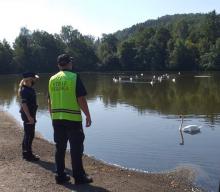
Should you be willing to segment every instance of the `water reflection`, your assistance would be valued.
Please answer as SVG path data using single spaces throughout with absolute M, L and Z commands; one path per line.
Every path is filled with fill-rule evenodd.
M 18 82 L 19 84 L 17 77 L 12 75 L 10 76 L 3 75 L 1 76 L 0 77 L 0 91 L 1 89 L 0 98 L 0 105 L 9 106 L 11 102 L 17 93 L 18 87 Z
M 195 78 L 193 74 L 179 75 L 173 75 L 176 80 L 174 84 L 171 80 L 165 80 L 160 83 L 155 83 L 153 87 L 148 83 L 137 83 L 133 82 L 129 83 L 114 83 L 112 79 L 115 75 L 113 74 L 106 74 L 84 73 L 81 76 L 88 92 L 88 100 L 94 100 L 98 98 L 101 98 L 105 106 L 116 106 L 117 103 L 131 105 L 140 113 L 148 112 L 157 113 L 168 115 L 177 115 L 181 114 L 188 115 L 197 115 L 198 117 L 202 116 L 205 120 L 213 125 L 217 122 L 219 123 L 218 115 L 220 112 L 220 87 L 218 86 L 220 79 L 218 74 L 214 73 L 208 78 Z M 0 97 L 0 104 L 5 105 L 9 105 L 12 99 L 16 95 L 20 78 L 19 76 L 1 76 L 0 79 L 1 84 L 0 85 L 1 92 Z M 38 96 L 39 109 L 44 111 L 47 107 L 47 95 L 49 75 L 41 73 L 39 82 L 36 85 L 36 89 Z M 151 79 L 153 74 L 144 74 L 145 78 Z
M 166 80 L 156 84 L 152 87 L 150 84 L 130 83 L 114 83 L 112 80 L 113 75 L 109 74 L 110 75 L 84 74 L 81 75 L 84 80 L 89 93 L 88 98 L 90 99 L 94 99 L 98 96 L 101 97 L 105 105 L 108 106 L 108 105 L 115 106 L 119 103 L 124 103 L 134 107 L 140 113 L 147 111 L 169 115 L 177 115 L 181 114 L 188 115 L 202 115 L 204 119 L 214 125 L 218 119 L 218 115 L 220 111 L 220 96 L 219 98 L 220 91 L 220 87 L 217 85 L 220 80 L 218 75 L 214 74 L 209 78 L 196 78 L 191 74 L 176 76 L 176 83 Z

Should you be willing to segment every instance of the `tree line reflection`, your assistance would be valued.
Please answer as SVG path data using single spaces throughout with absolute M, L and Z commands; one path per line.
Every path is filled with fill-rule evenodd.
M 197 78 L 192 74 L 187 74 L 176 76 L 176 80 L 175 83 L 170 80 L 165 80 L 160 83 L 155 83 L 152 87 L 151 83 L 147 83 L 148 79 L 152 78 L 152 74 L 145 75 L 146 79 L 146 83 L 126 82 L 127 83 L 120 82 L 114 83 L 112 79 L 116 74 L 113 74 L 81 73 L 80 76 L 84 83 L 87 91 L 88 92 L 87 99 L 91 101 L 100 98 L 106 107 L 116 107 L 117 104 L 125 104 L 133 107 L 140 113 L 150 112 L 155 113 L 159 113 L 165 115 L 177 115 L 181 114 L 186 115 L 192 115 L 203 116 L 205 120 L 213 124 L 218 120 L 218 116 L 220 113 L 220 85 L 219 87 L 220 78 L 219 73 L 213 73 L 210 78 Z M 11 75 L 12 76 L 0 76 L 0 88 L 1 92 L 0 97 L 0 105 L 9 106 L 14 98 L 18 102 L 17 92 L 20 79 L 20 77 Z M 39 110 L 45 111 L 47 108 L 48 81 L 50 75 L 46 74 L 40 74 L 41 77 L 39 81 L 36 85 L 37 99 L 38 97 Z

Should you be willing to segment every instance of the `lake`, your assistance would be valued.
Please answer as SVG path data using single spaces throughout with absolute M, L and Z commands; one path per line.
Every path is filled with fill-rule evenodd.
M 220 96 L 220 73 L 195 74 L 182 72 L 181 74 L 175 73 L 169 74 L 160 79 L 157 78 L 164 73 L 117 73 L 113 74 L 83 73 L 80 74 L 88 93 L 87 97 L 92 119 L 92 127 L 84 129 L 86 137 L 85 144 L 85 153 L 106 162 L 124 167 L 142 171 L 153 172 L 159 172 L 168 171 L 178 167 L 186 166 L 194 169 L 198 174 L 196 184 L 203 187 L 209 191 L 216 191 L 220 177 Z M 39 82 L 35 86 L 38 100 L 39 108 L 37 116 L 37 130 L 45 138 L 50 141 L 53 141 L 53 131 L 49 114 L 47 108 L 47 91 L 49 74 L 41 74 Z M 20 76 L 16 75 L 0 75 L 0 105 L 7 111 L 20 121 L 17 92 Z M 181 122 L 180 115 L 184 115 L 184 125 L 194 124 L 202 126 L 200 133 L 193 135 L 184 133 L 184 145 L 180 145 L 181 138 L 179 128 Z M 151 82 L 155 74 L 155 81 Z M 121 81 L 118 81 L 120 76 Z

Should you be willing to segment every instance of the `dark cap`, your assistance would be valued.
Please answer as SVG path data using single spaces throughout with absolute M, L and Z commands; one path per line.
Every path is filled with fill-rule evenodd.
M 39 78 L 39 77 L 36 73 L 32 72 L 26 72 L 22 74 L 23 78 L 29 78 L 30 77 Z
M 59 55 L 57 59 L 57 63 L 62 66 L 63 66 L 72 62 L 73 58 L 71 57 L 67 54 L 63 54 Z

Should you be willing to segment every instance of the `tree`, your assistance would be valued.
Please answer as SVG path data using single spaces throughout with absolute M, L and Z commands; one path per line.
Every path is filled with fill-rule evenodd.
M 184 40 L 188 37 L 189 33 L 189 29 L 188 24 L 185 20 L 182 20 L 178 21 L 175 25 L 175 31 L 174 29 L 175 33 L 174 34 L 175 38 L 179 38 Z
M 100 43 L 98 47 L 98 52 L 97 50 L 98 57 L 102 64 L 100 65 L 101 69 L 108 69 L 117 68 L 114 63 L 110 62 L 106 62 L 110 60 L 105 58 L 113 58 L 117 57 L 117 54 L 118 40 L 114 35 L 110 34 L 109 35 L 103 34 L 103 36 Z M 113 68 L 112 64 L 113 65 L 115 66 Z M 111 66 L 109 66 L 110 64 Z M 118 68 L 120 68 L 119 66 Z M 112 62 L 112 59 L 111 60 Z
M 193 46 L 187 45 L 187 43 L 182 40 L 178 39 L 175 44 L 174 46 L 174 50 L 170 53 L 170 57 L 169 68 L 173 70 L 179 70 L 186 71 L 195 70 L 196 68 L 196 64 L 195 55 L 196 51 L 195 51 Z
M 202 55 L 201 56 L 201 62 L 202 68 L 204 68 L 206 70 L 220 70 L 220 39 L 219 37 L 216 41 L 215 45 L 211 48 L 209 52 L 207 52 Z
M 169 30 L 168 30 L 165 28 L 162 27 L 157 30 L 157 31 L 154 38 L 154 49 L 156 49 L 155 52 L 153 59 L 154 65 L 156 65 L 159 67 L 154 67 L 158 70 L 165 70 L 168 64 L 168 54 L 167 49 L 168 43 L 171 37 Z
M 119 47 L 119 58 L 122 71 L 123 70 L 134 70 L 135 68 L 135 60 L 134 60 L 136 55 L 136 51 L 134 42 L 128 42 L 126 41 L 122 43 Z
M 207 14 L 202 27 L 203 33 L 204 36 L 208 38 L 208 40 L 212 42 L 213 43 L 215 43 L 216 38 L 220 37 L 220 20 L 219 16 L 217 16 L 215 11 L 213 11 L 208 14 Z
M 31 56 L 31 61 L 33 68 L 35 71 L 44 72 L 51 72 L 55 70 L 56 70 L 57 67 L 56 62 L 57 56 L 62 53 L 63 53 L 64 46 L 63 45 L 60 41 L 54 38 L 54 36 L 44 31 L 34 31 L 31 37 L 31 52 L 32 58 Z
M 94 44 L 94 38 L 91 36 L 83 36 L 78 30 L 74 30 L 72 26 L 63 26 L 61 31 L 60 38 L 65 45 L 66 47 L 64 52 L 68 53 L 74 57 L 74 66 L 75 70 L 81 71 L 85 70 L 89 71 L 90 70 L 95 70 L 98 59 L 95 53 Z
M 13 51 L 8 42 L 4 39 L 3 42 L 0 42 L 0 73 L 4 74 L 5 73 L 10 72 L 8 71 L 13 71 L 12 61 L 13 57 Z
M 15 39 L 15 41 L 13 45 L 14 51 L 14 59 L 13 57 L 14 62 L 17 67 L 17 71 L 19 72 L 31 70 L 32 68 L 30 60 L 31 58 L 31 47 L 30 49 L 31 32 L 26 28 L 21 28 L 19 36 Z
M 74 40 L 79 39 L 82 37 L 81 33 L 77 30 L 76 29 L 74 30 L 72 26 L 68 25 L 66 26 L 62 26 L 60 36 L 62 41 L 67 45 L 71 44 Z

